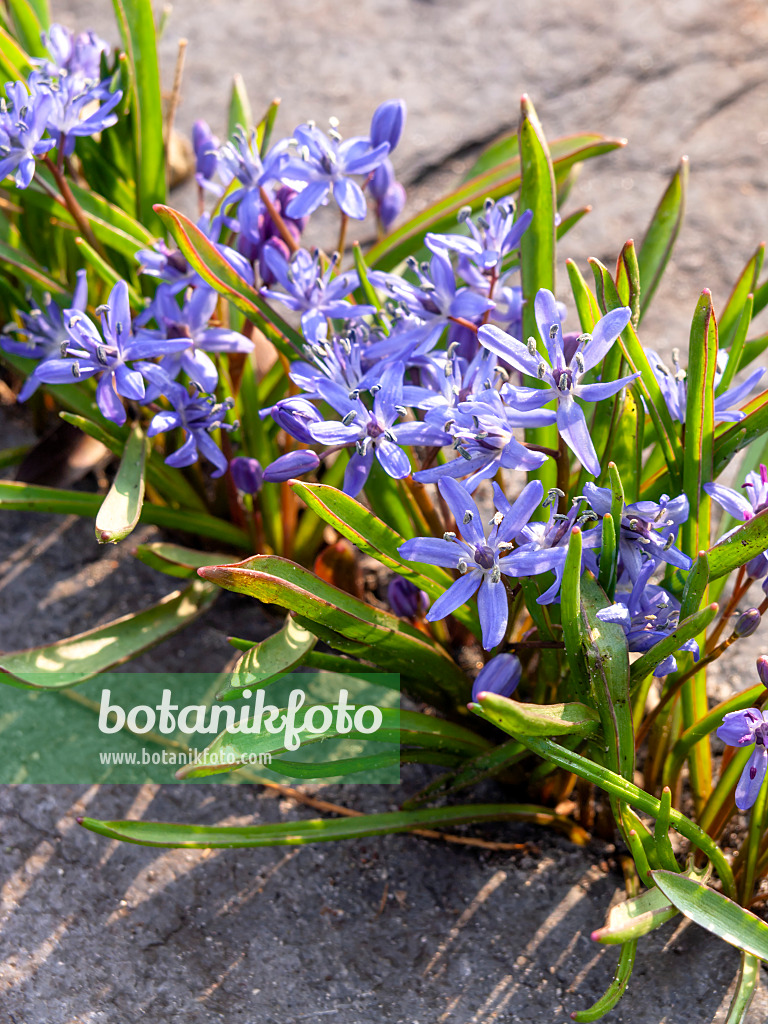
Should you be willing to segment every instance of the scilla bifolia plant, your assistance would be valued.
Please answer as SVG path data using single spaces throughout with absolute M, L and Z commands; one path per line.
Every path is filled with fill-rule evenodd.
M 95 516 L 98 542 L 121 542 L 141 520 L 167 529 L 173 541 L 141 545 L 136 556 L 186 583 L 154 607 L 50 646 L 0 656 L 5 683 L 46 689 L 75 684 L 125 660 L 200 614 L 221 587 L 288 610 L 283 628 L 261 644 L 237 641 L 244 653 L 220 699 L 231 700 L 301 665 L 348 675 L 377 669 L 400 674 L 404 691 L 443 715 L 410 712 L 402 718 L 402 760 L 438 764 L 443 773 L 395 813 L 238 828 L 84 820 L 85 826 L 109 837 L 158 846 L 249 846 L 320 841 L 486 820 L 545 820 L 582 842 L 600 793 L 627 847 L 627 896 L 592 938 L 621 946 L 615 979 L 602 999 L 574 1019 L 592 1021 L 614 1006 L 626 988 L 640 937 L 681 913 L 741 949 L 741 972 L 729 1021 L 743 1021 L 768 944 L 768 927 L 749 909 L 767 872 L 768 659 L 760 658 L 755 685 L 711 708 L 706 669 L 732 645 L 757 630 L 768 605 L 768 392 L 757 393 L 768 336 L 750 336 L 751 320 L 768 302 L 759 247 L 716 316 L 709 290 L 694 305 L 688 356 L 659 357 L 639 331 L 679 230 L 685 199 L 687 164 L 676 171 L 639 248 L 627 241 L 612 272 L 593 258 L 591 287 L 573 262 L 558 260 L 557 243 L 587 210 L 562 212 L 576 165 L 621 144 L 589 133 L 547 143 L 530 101 L 524 96 L 518 132 L 488 148 L 455 191 L 409 219 L 391 160 L 406 120 L 403 102 L 384 102 L 359 137 L 307 123 L 273 142 L 274 104 L 254 129 L 242 88 L 233 93 L 229 138 L 221 143 L 199 122 L 193 136 L 200 211 L 196 222 L 166 205 L 166 147 L 151 9 L 145 0 L 116 1 L 124 51 L 49 23 L 44 2 L 15 0 L 0 34 L 0 63 L 7 80 L 0 118 L 3 359 L 17 376 L 20 400 L 50 408 L 112 450 L 120 461 L 107 496 L 12 482 L 0 482 L 1 506 Z M 337 586 L 355 550 L 377 561 L 389 578 L 389 610 Z M 210 771 L 218 750 L 285 754 L 278 736 L 220 735 L 187 776 Z M 456 802 L 455 797 L 491 775 L 527 791 L 525 804 Z M 336 251 L 310 247 L 308 222 L 321 204 L 338 211 Z M 717 843 L 740 812 L 750 812 L 741 847 L 729 858 Z M 353 225 L 376 220 L 377 241 L 350 245 Z M 581 779 L 574 822 L 553 811 L 570 793 Z M 738 455 L 733 489 L 717 482 Z M 333 775 L 366 767 L 358 761 L 333 765 Z

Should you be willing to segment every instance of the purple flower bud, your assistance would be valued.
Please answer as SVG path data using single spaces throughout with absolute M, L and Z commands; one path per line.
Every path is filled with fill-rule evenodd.
M 758 608 L 750 608 L 743 612 L 737 619 L 733 629 L 733 635 L 740 638 L 750 637 L 756 631 L 760 624 L 761 620 L 761 616 Z
M 768 573 L 768 559 L 765 552 L 761 552 L 747 563 L 745 568 L 746 575 L 751 579 L 763 579 Z
M 217 156 L 218 142 L 213 135 L 207 122 L 203 120 L 198 120 L 193 124 L 192 135 L 192 142 L 196 160 L 196 173 L 204 180 L 210 180 L 214 176 L 217 166 Z
M 368 189 L 370 194 L 377 202 L 382 200 L 388 191 L 396 182 L 393 166 L 389 160 L 385 159 L 372 173 L 368 185 Z
M 377 214 L 384 230 L 388 231 L 402 211 L 406 201 L 406 195 L 405 190 L 401 183 L 396 181 L 377 204 Z
M 370 133 L 371 143 L 374 148 L 383 143 L 389 143 L 390 153 L 395 149 L 400 139 L 406 115 L 406 103 L 402 100 L 391 100 L 383 103 L 377 108 L 372 117 Z
M 768 657 L 764 655 L 757 658 L 756 667 L 757 665 L 757 672 L 761 683 L 768 689 Z
M 264 470 L 263 482 L 284 482 L 294 477 L 303 475 L 314 470 L 319 466 L 320 460 L 315 452 L 308 450 L 298 450 L 279 457 Z
M 516 689 L 520 681 L 522 668 L 519 659 L 513 654 L 500 654 L 491 659 L 483 668 L 475 679 L 472 691 L 472 699 L 475 703 L 482 692 L 494 693 L 504 696 L 510 696 Z
M 316 408 L 308 400 L 298 397 L 281 400 L 273 406 L 271 411 L 274 421 L 289 434 L 303 444 L 313 444 L 314 440 L 309 431 L 309 427 L 315 424 L 323 422 L 323 418 Z
M 246 494 L 255 494 L 261 489 L 263 477 L 263 471 L 258 459 L 246 457 L 236 457 L 230 460 L 229 467 L 233 482 L 238 490 Z
M 390 581 L 387 591 L 387 599 L 394 614 L 402 618 L 413 619 L 422 616 L 426 612 L 428 605 L 428 597 L 425 592 L 421 590 L 408 580 L 397 576 Z

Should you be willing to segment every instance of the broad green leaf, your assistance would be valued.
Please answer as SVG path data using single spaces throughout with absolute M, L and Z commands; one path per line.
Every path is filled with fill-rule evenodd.
M 200 580 L 194 580 L 185 590 L 172 592 L 156 604 L 137 613 L 131 613 L 106 624 L 49 645 L 0 655 L 0 681 L 17 686 L 39 689 L 59 689 L 82 682 L 123 663 L 154 644 L 183 628 L 210 606 L 217 596 L 216 588 Z
M 316 636 L 298 624 L 290 614 L 281 629 L 265 640 L 256 644 L 240 658 L 232 670 L 225 673 L 228 686 L 216 695 L 218 700 L 235 700 L 241 698 L 243 688 L 255 688 L 264 686 L 290 671 L 302 662 L 306 654 L 313 649 L 317 641 Z
M 220 552 L 198 551 L 178 545 L 164 542 L 154 542 L 139 545 L 134 552 L 135 557 L 151 567 L 176 578 L 196 578 L 198 569 L 204 566 L 220 564 L 227 556 Z
M 129 535 L 138 524 L 144 500 L 145 480 L 145 463 L 150 441 L 139 423 L 135 423 L 131 429 L 117 473 L 109 490 L 100 507 L 96 517 L 95 526 L 96 538 L 99 543 L 117 543 Z
M 411 747 L 471 757 L 488 750 L 489 743 L 469 730 L 429 715 L 385 707 L 381 708 L 382 724 L 374 735 L 353 730 L 345 733 L 338 732 L 335 725 L 322 734 L 305 730 L 298 716 L 295 722 L 295 734 L 302 749 L 344 736 L 354 740 L 365 740 Z M 233 771 L 251 762 L 253 758 L 267 753 L 279 756 L 289 751 L 286 745 L 286 724 L 273 733 L 266 730 L 257 732 L 223 731 L 201 752 L 196 760 L 180 768 L 176 774 L 180 780 Z M 333 711 L 333 704 L 317 704 L 329 709 Z
M 27 1 L 35 13 L 42 30 L 48 32 L 51 20 L 50 15 L 50 10 L 48 0 L 27 0 Z
M 18 40 L 31 57 L 38 58 L 47 56 L 46 50 L 41 41 L 41 36 L 43 27 L 31 0 L 7 0 L 7 6 Z
M 385 669 L 397 672 L 418 685 L 424 699 L 428 699 L 439 707 L 466 701 L 468 684 L 459 668 L 442 647 L 401 619 L 368 605 L 317 577 L 308 570 L 285 559 L 273 556 L 258 555 L 239 564 L 204 568 L 198 572 L 203 577 L 226 589 L 246 594 L 268 604 L 277 604 L 296 613 L 301 622 L 324 639 L 323 630 L 330 630 L 354 645 L 350 648 L 347 644 L 336 647 L 344 653 L 360 654 Z
M 6 78 L 10 80 L 26 79 L 31 69 L 28 55 L 23 50 L 5 28 L 0 28 L 0 69 Z
M 600 727 L 600 717 L 596 711 L 580 703 L 561 703 L 549 705 L 526 704 L 495 694 L 489 694 L 483 703 L 503 715 L 514 735 L 519 736 L 593 735 Z
M 753 294 L 758 286 L 758 280 L 763 264 L 766 246 L 764 242 L 757 247 L 755 252 L 743 269 L 723 309 L 719 323 L 720 348 L 728 348 L 733 340 L 749 294 Z
M 96 517 L 102 500 L 100 495 L 10 481 L 0 481 L 0 508 L 12 511 L 33 511 Z M 179 532 L 207 537 L 232 546 L 236 549 L 250 550 L 251 544 L 249 536 L 233 524 L 205 513 L 187 509 L 174 509 L 163 506 L 146 503 L 142 508 L 141 521 Z
M 321 484 L 310 484 L 299 481 L 293 484 L 292 489 L 311 509 L 338 532 L 353 543 L 364 553 L 376 559 L 387 568 L 408 579 L 435 600 L 452 584 L 453 580 L 445 570 L 432 566 L 406 561 L 399 556 L 398 549 L 406 540 L 353 498 L 336 488 Z M 465 606 L 454 611 L 454 616 L 474 632 L 478 628 L 477 617 Z
M 633 328 L 637 331 L 640 314 L 640 282 L 638 260 L 633 240 L 629 239 L 623 247 L 617 265 L 617 289 L 623 304 L 630 307 L 632 311 L 631 321 Z
M 593 932 L 591 936 L 592 940 L 604 944 L 620 944 L 640 937 L 659 927 L 677 915 L 678 911 L 656 886 L 644 892 L 641 896 L 621 902 L 610 909 L 605 926 Z
M 718 604 L 713 604 L 682 620 L 675 630 L 648 650 L 632 663 L 630 670 L 630 683 L 632 691 L 660 664 L 670 655 L 679 650 L 681 644 L 701 634 L 713 620 L 718 610 Z
M 762 960 L 768 960 L 768 925 L 755 915 L 724 895 L 699 882 L 680 874 L 660 869 L 651 873 L 657 886 L 676 908 L 692 921 L 734 946 Z
M 95 193 L 70 182 L 70 188 L 83 211 L 98 242 L 113 249 L 125 258 L 131 268 L 136 265 L 135 254 L 139 249 L 151 247 L 156 238 L 133 218 Z M 60 203 L 50 191 L 57 192 L 54 179 L 45 168 L 38 168 L 35 179 L 29 189 L 24 192 L 23 202 L 42 211 L 48 216 L 77 230 L 77 225 L 64 204 Z M 48 184 L 48 191 L 36 180 L 38 176 Z
M 228 137 L 232 137 L 237 127 L 242 127 L 247 134 L 252 128 L 254 123 L 253 114 L 242 75 L 236 72 L 233 76 L 228 115 Z
M 204 511 L 206 506 L 203 500 L 179 470 L 166 465 L 159 450 L 151 448 L 147 465 L 147 480 L 166 500 L 199 510 Z M 128 430 L 102 418 L 98 422 L 81 415 L 63 411 L 59 413 L 61 418 L 102 443 L 116 455 L 122 455 L 128 436 Z M 55 396 L 64 405 L 74 404 L 71 400 L 76 394 L 82 400 L 77 403 L 77 408 L 85 410 L 89 416 L 94 414 L 91 396 L 77 392 L 77 385 L 68 386 L 74 390 L 62 396 L 62 385 L 55 385 Z
M 167 206 L 158 206 L 156 211 L 174 238 L 184 256 L 207 283 L 256 323 L 277 349 L 290 359 L 294 359 L 305 343 L 303 338 L 267 304 L 258 291 L 254 288 L 227 262 L 213 243 L 187 218 Z
M 740 318 L 733 329 L 727 363 L 715 390 L 716 397 L 722 394 L 729 389 L 745 355 L 746 341 L 748 331 L 752 320 L 754 308 L 753 295 L 748 293 L 743 305 Z M 722 330 L 719 331 L 720 347 L 723 347 L 722 338 Z
M 133 75 L 133 100 L 131 112 L 137 191 L 137 216 L 146 227 L 157 224 L 153 209 L 154 204 L 165 202 L 166 178 L 165 150 L 163 135 L 163 107 L 153 10 L 150 0 L 112 0 L 125 51 L 128 56 Z
M 33 257 L 25 252 L 21 247 L 13 247 L 4 242 L 0 241 L 0 262 L 4 273 L 17 277 L 23 282 L 37 289 L 43 289 L 50 292 L 55 296 L 63 297 L 68 294 L 66 288 L 39 265 Z
M 620 336 L 617 342 L 632 372 L 641 372 L 638 382 L 644 401 L 657 433 L 673 482 L 682 482 L 682 449 L 675 426 L 663 397 L 644 348 L 630 322 Z M 599 260 L 590 258 L 596 285 L 596 297 L 604 313 L 621 306 L 621 302 L 613 280 L 607 270 Z
M 711 499 L 702 488 L 713 481 L 714 405 L 714 383 L 718 346 L 718 331 L 709 290 L 703 290 L 697 304 L 691 324 L 685 424 L 685 444 L 683 448 L 683 489 L 688 500 L 689 515 L 682 527 L 682 548 L 686 553 L 693 554 L 709 546 Z
M 594 295 L 589 288 L 576 263 L 571 259 L 566 259 L 566 266 L 577 311 L 579 318 L 581 330 L 586 333 L 591 333 L 595 325 L 602 315 Z
M 743 565 L 768 548 L 768 509 L 759 513 L 734 531 L 729 537 L 723 539 L 709 550 L 710 579 L 715 580 Z
M 119 281 L 125 278 L 86 241 L 80 237 L 75 237 L 75 243 L 82 254 L 85 261 L 93 270 L 101 281 L 110 289 Z M 132 306 L 139 309 L 143 308 L 144 302 L 140 294 L 130 282 L 126 281 L 130 302 Z
M 537 337 L 538 331 L 533 302 L 540 288 L 555 292 L 555 262 L 556 246 L 555 223 L 556 206 L 555 179 L 551 156 L 540 122 L 528 97 L 524 95 L 521 101 L 521 113 L 518 132 L 521 164 L 521 184 L 518 217 L 527 211 L 532 211 L 533 221 L 520 240 L 520 265 L 523 300 L 523 338 Z M 526 441 L 556 450 L 558 446 L 558 427 L 554 425 L 525 429 Z M 551 458 L 541 467 L 530 474 L 530 478 L 541 479 L 545 492 L 557 484 L 557 466 Z M 546 353 L 545 338 L 538 342 L 541 351 Z
M 682 594 L 679 620 L 682 622 L 699 611 L 706 592 L 709 579 L 709 560 L 706 552 L 700 551 L 695 561 L 692 568 L 688 574 Z
M 598 611 L 608 606 L 609 602 L 592 574 L 587 572 L 582 575 L 579 623 L 579 651 L 585 661 L 590 680 L 594 704 L 600 716 L 606 748 L 606 759 L 610 768 L 628 779 L 633 779 L 635 746 L 630 699 L 628 650 L 626 637 L 621 625 L 601 621 L 597 616 Z
M 556 823 L 557 818 L 545 809 L 526 805 L 472 804 L 441 808 L 433 808 L 331 819 L 313 819 L 258 826 L 201 826 L 135 821 L 101 821 L 90 818 L 77 819 L 83 826 L 106 837 L 151 846 L 195 848 L 220 848 L 289 845 L 302 845 L 307 843 L 374 836 L 423 828 L 431 829 L 471 823 L 512 820 L 537 821 L 543 817 Z
M 274 125 L 278 112 L 280 104 L 279 97 L 271 102 L 264 115 L 256 127 L 256 139 L 261 157 L 264 158 L 268 150 Z
M 641 301 L 640 320 L 645 313 L 658 286 L 674 245 L 681 226 L 685 210 L 688 175 L 688 157 L 683 157 L 653 216 L 639 250 L 638 259 L 642 292 Z

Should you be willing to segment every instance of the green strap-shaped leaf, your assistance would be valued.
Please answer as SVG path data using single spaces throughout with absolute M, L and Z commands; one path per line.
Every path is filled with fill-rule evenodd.
M 549 705 L 526 704 L 495 695 L 488 706 L 504 701 L 504 712 L 507 720 L 514 733 L 519 736 L 592 735 L 600 729 L 600 718 L 597 712 L 583 704 L 577 703 L 561 703 Z
M 13 80 L 26 79 L 31 67 L 28 56 L 11 35 L 4 28 L 0 27 L 0 69 L 7 78 Z
M 710 570 L 710 579 L 715 580 L 743 565 L 762 552 L 768 549 L 768 509 L 755 516 L 709 550 L 708 555 Z
M 599 999 L 587 1010 L 574 1012 L 571 1018 L 579 1024 L 588 1024 L 599 1019 L 615 1007 L 623 995 L 629 982 L 634 965 L 637 945 L 637 940 L 629 940 L 623 944 L 618 964 L 614 973 L 614 977 L 603 996 Z
M 688 918 L 735 947 L 763 960 L 768 960 L 768 925 L 755 915 L 724 895 L 699 882 L 680 874 L 660 869 L 652 873 L 655 884 L 675 907 Z
M 566 259 L 566 266 L 582 332 L 591 333 L 596 322 L 600 319 L 601 311 L 594 296 L 575 262 L 571 259 Z
M 736 989 L 728 1013 L 725 1024 L 744 1024 L 753 997 L 759 981 L 760 971 L 760 960 L 748 953 L 742 951 L 740 969 Z
M 686 580 L 681 599 L 680 616 L 680 621 L 683 621 L 700 610 L 701 603 L 706 592 L 709 580 L 709 560 L 706 552 L 700 551 Z
M 277 604 L 296 613 L 300 621 L 324 640 L 327 635 L 324 630 L 334 633 L 352 643 L 352 649 L 346 644 L 337 647 L 344 653 L 359 654 L 383 668 L 400 673 L 418 685 L 422 694 L 439 707 L 448 707 L 451 700 L 463 704 L 467 698 L 468 685 L 463 673 L 442 647 L 401 619 L 375 608 L 322 580 L 308 570 L 285 559 L 274 556 L 259 555 L 238 564 L 204 568 L 198 571 L 202 577 L 226 589 L 249 595 L 265 603 Z
M 453 584 L 453 580 L 445 570 L 432 566 L 406 561 L 399 556 L 398 549 L 406 540 L 357 501 L 336 488 L 321 484 L 310 484 L 300 481 L 292 485 L 294 492 L 314 511 L 338 532 L 357 546 L 362 552 L 375 558 L 387 568 L 408 579 L 425 592 L 434 600 Z M 478 629 L 477 614 L 464 605 L 452 614 L 474 632 Z
M 691 325 L 685 429 L 685 444 L 683 448 L 683 488 L 689 503 L 689 515 L 682 527 L 682 549 L 690 554 L 709 547 L 710 512 L 711 500 L 702 488 L 713 481 L 714 409 L 714 383 L 718 346 L 718 332 L 709 290 L 703 290 L 698 302 Z
M 743 410 L 746 414 L 744 419 L 736 423 L 717 437 L 714 446 L 715 477 L 728 465 L 734 455 L 768 432 L 768 392 L 763 392 L 747 404 Z
M 233 700 L 240 699 L 243 689 L 262 687 L 280 677 L 302 663 L 306 654 L 313 649 L 317 641 L 317 637 L 297 623 L 295 619 L 289 615 L 281 629 L 265 640 L 256 644 L 240 658 L 232 670 L 225 672 L 227 687 L 217 694 L 218 700 Z
M 662 925 L 677 915 L 678 911 L 655 885 L 637 897 L 624 901 L 611 908 L 605 926 L 593 932 L 591 936 L 592 940 L 604 944 L 620 944 L 632 939 L 639 938 Z
M 342 736 L 353 740 L 392 744 L 398 748 L 405 746 L 448 753 L 464 757 L 472 757 L 488 749 L 489 743 L 471 731 L 428 715 L 389 708 L 379 708 L 383 722 L 373 735 L 353 729 L 340 733 L 334 724 L 322 734 L 305 729 L 300 716 L 296 718 L 294 734 L 302 749 L 323 744 Z M 176 774 L 179 779 L 195 778 L 218 773 L 234 771 L 264 754 L 279 756 L 288 752 L 286 727 L 284 723 L 282 728 L 275 732 L 223 731 L 202 751 L 195 760 L 179 769 Z M 314 706 L 326 708 L 333 713 L 334 705 L 319 703 Z M 285 708 L 280 708 L 284 718 Z
M 555 179 L 551 156 L 542 128 L 531 101 L 525 94 L 521 101 L 521 113 L 518 132 L 521 163 L 521 183 L 518 216 L 530 210 L 534 218 L 520 241 L 520 266 L 523 297 L 523 339 L 537 338 L 538 332 L 534 307 L 535 298 L 540 289 L 547 289 L 555 294 L 555 261 L 556 247 L 555 224 L 556 202 Z M 556 450 L 558 446 L 558 430 L 556 424 L 526 429 L 525 435 L 528 442 Z M 540 479 L 546 491 L 557 484 L 557 467 L 553 459 L 529 474 L 531 478 Z M 541 352 L 546 352 L 545 338 L 537 341 Z
M 766 245 L 763 241 L 757 248 L 755 252 L 743 269 L 723 309 L 720 319 L 719 326 L 720 346 L 725 349 L 731 345 L 749 295 L 755 292 L 762 267 L 765 254 Z
M 658 286 L 678 235 L 684 215 L 688 176 L 688 158 L 683 157 L 652 218 L 640 248 L 638 258 L 642 295 L 640 318 L 644 315 Z
M 31 57 L 39 58 L 47 56 L 45 48 L 41 40 L 42 26 L 39 17 L 30 0 L 7 0 L 7 6 L 17 37 L 24 48 Z
M 650 366 L 646 352 L 630 322 L 621 334 L 617 343 L 632 372 L 640 371 L 641 375 L 637 382 L 654 426 L 674 485 L 680 486 L 682 479 L 682 449 L 677 432 L 655 376 Z M 596 285 L 596 297 L 604 314 L 622 304 L 611 275 L 599 260 L 590 258 Z
M 201 826 L 131 821 L 101 821 L 89 818 L 77 819 L 83 827 L 106 837 L 149 846 L 195 848 L 220 848 L 294 845 L 405 832 L 415 828 L 436 828 L 491 821 L 519 820 L 553 824 L 562 828 L 570 827 L 568 820 L 552 814 L 548 809 L 529 805 L 506 805 L 498 804 L 473 804 L 442 808 L 427 808 L 414 811 L 400 811 L 333 819 L 315 819 L 256 826 Z
M 150 0 L 113 0 L 115 14 L 132 71 L 133 99 L 131 115 L 133 130 L 137 191 L 137 216 L 146 227 L 157 223 L 153 210 L 154 204 L 165 202 L 166 178 L 165 150 L 163 136 L 163 108 L 154 17 Z
M 102 501 L 100 495 L 10 481 L 0 481 L 0 508 L 12 511 L 33 511 L 96 517 Z M 227 521 L 196 510 L 180 509 L 145 503 L 142 509 L 141 521 L 175 531 L 207 537 L 241 550 L 251 550 L 251 541 L 247 533 Z
M 753 296 L 750 292 L 746 297 L 741 310 L 741 316 L 732 330 L 730 349 L 726 366 L 715 389 L 716 396 L 720 396 L 729 389 L 745 355 L 747 336 L 754 312 L 754 301 Z M 719 328 L 719 346 L 724 348 L 722 328 Z
M 254 123 L 253 115 L 242 74 L 236 73 L 233 77 L 228 114 L 228 135 L 231 139 L 238 126 L 242 127 L 247 134 L 251 129 Z
M 145 481 L 145 463 L 150 441 L 139 423 L 135 423 L 130 432 L 118 470 L 112 484 L 97 513 L 95 524 L 96 539 L 100 544 L 117 543 L 129 536 L 139 522 L 144 499 Z
M 24 688 L 59 689 L 82 682 L 123 663 L 149 647 L 184 627 L 208 607 L 218 595 L 215 587 L 196 579 L 185 590 L 173 592 L 151 607 L 137 613 L 131 613 L 106 624 L 49 645 L 0 655 L 0 681 Z
M 158 206 L 156 211 L 176 241 L 182 253 L 207 283 L 256 323 L 277 349 L 290 359 L 294 359 L 305 343 L 303 338 L 264 301 L 259 292 L 248 283 L 224 258 L 216 247 L 195 224 L 178 212 L 166 206 Z
M 172 577 L 185 579 L 196 578 L 198 569 L 205 566 L 220 564 L 228 557 L 220 552 L 197 551 L 183 546 L 165 542 L 153 542 L 139 545 L 133 553 L 143 563 Z
M 3 273 L 8 273 L 35 288 L 51 292 L 55 296 L 63 296 L 67 293 L 67 289 L 44 270 L 31 255 L 27 254 L 21 246 L 13 247 L 0 240 L 0 264 L 3 269 Z

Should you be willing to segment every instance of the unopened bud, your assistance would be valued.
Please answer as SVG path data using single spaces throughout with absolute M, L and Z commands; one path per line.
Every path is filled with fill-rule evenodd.
M 768 689 L 768 658 L 764 655 L 757 658 L 756 664 L 758 676 L 762 684 Z
M 737 619 L 733 629 L 733 633 L 735 637 L 743 638 L 751 636 L 759 626 L 761 621 L 761 615 L 757 608 L 750 608 L 743 612 Z
M 429 602 L 426 593 L 421 590 L 408 580 L 401 577 L 395 577 L 389 584 L 387 590 L 387 597 L 391 608 L 395 615 L 402 618 L 413 619 L 423 616 L 427 609 Z
M 313 470 L 319 466 L 320 460 L 315 452 L 307 450 L 298 450 L 279 457 L 265 469 L 263 477 L 264 482 L 284 482 L 296 476 L 300 476 Z
M 255 494 L 260 490 L 263 478 L 263 471 L 258 459 L 240 456 L 230 460 L 229 467 L 232 479 L 238 491 L 247 494 Z

